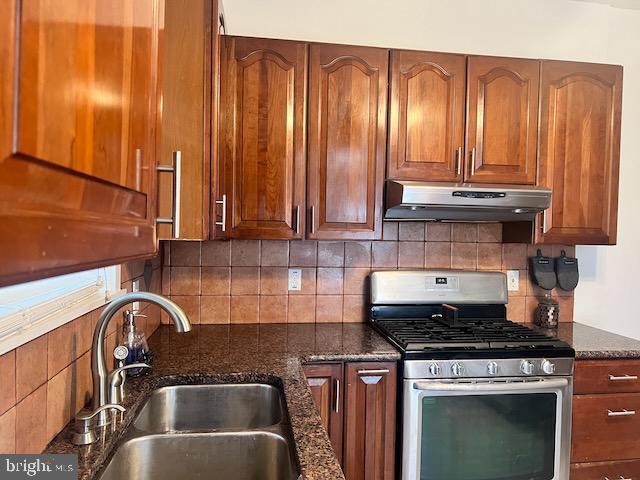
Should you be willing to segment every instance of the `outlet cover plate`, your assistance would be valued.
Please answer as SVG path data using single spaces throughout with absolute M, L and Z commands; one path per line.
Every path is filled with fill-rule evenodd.
M 519 271 L 517 270 L 508 270 L 507 273 L 507 283 L 508 291 L 519 291 L 520 288 L 519 283 Z
M 302 286 L 302 270 L 298 268 L 290 268 L 288 271 L 288 291 L 300 291 Z

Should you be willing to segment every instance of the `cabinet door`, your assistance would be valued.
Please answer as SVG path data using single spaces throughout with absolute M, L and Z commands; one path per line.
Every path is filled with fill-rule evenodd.
M 627 460 L 640 458 L 640 418 L 636 412 L 640 412 L 640 394 L 632 393 L 623 394 L 577 395 L 573 397 L 572 450 L 571 461 L 576 463 L 615 460 Z
M 304 368 L 305 374 L 324 427 L 327 432 L 339 462 L 342 463 L 343 431 L 343 407 L 342 402 L 343 394 L 342 390 L 343 380 L 343 369 L 342 364 L 319 364 L 315 365 L 306 365 Z
M 172 165 L 174 158 L 179 157 L 181 162 L 181 185 L 177 191 L 180 195 L 180 199 L 174 199 L 172 175 L 159 174 L 159 217 L 169 217 L 173 215 L 174 202 L 178 201 L 179 229 L 174 231 L 171 225 L 158 225 L 158 235 L 160 239 L 204 240 L 208 238 L 210 185 L 209 176 L 211 126 L 212 84 L 212 52 L 215 48 L 216 35 L 212 33 L 213 20 L 217 18 L 216 9 L 217 2 L 209 0 L 165 0 L 165 10 L 163 26 L 162 116 L 159 164 Z
M 486 183 L 535 184 L 536 166 L 539 80 L 540 64 L 539 60 L 470 56 L 468 60 L 467 166 L 465 177 L 467 181 Z
M 2 0 L 0 26 L 2 63 L 0 77 L 0 266 L 0 285 L 8 284 L 152 255 L 156 252 L 155 220 L 156 204 L 155 139 L 156 125 L 159 5 L 156 0 L 72 0 L 61 2 L 38 0 Z
M 552 206 L 540 220 L 537 231 L 537 242 L 564 244 L 616 244 L 619 157 L 621 125 L 622 70 L 620 66 L 552 61 L 544 61 L 542 65 L 541 84 L 541 121 L 539 142 L 540 158 L 539 184 L 553 189 Z
M 462 55 L 409 51 L 391 51 L 391 77 L 389 126 L 388 178 L 428 181 L 454 181 L 462 179 L 465 102 L 466 57 Z
M 629 461 L 611 462 L 571 464 L 571 480 L 604 480 L 608 479 L 613 480 L 628 480 L 636 478 L 640 478 L 640 460 L 633 460 Z
M 228 236 L 236 238 L 301 238 L 303 234 L 305 199 L 305 125 L 307 44 L 297 42 L 236 37 L 223 37 L 222 54 L 220 141 L 220 161 L 224 169 L 221 173 L 227 200 L 227 222 Z
M 382 217 L 382 199 L 385 160 L 388 51 L 383 49 L 337 45 L 318 44 L 310 46 L 308 200 L 310 211 L 309 239 L 381 239 Z
M 396 417 L 396 402 L 397 384 L 396 363 L 365 362 L 363 363 L 347 363 L 345 369 L 346 381 L 343 470 L 347 480 L 392 480 L 394 476 Z

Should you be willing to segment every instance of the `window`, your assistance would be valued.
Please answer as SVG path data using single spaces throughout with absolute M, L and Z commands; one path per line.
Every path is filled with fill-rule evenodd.
M 113 266 L 91 270 L 0 288 L 0 355 L 48 332 L 92 310 L 101 306 L 123 293 L 120 287 L 120 266 Z

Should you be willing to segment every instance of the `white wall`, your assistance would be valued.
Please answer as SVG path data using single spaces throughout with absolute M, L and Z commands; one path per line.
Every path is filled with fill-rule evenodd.
M 634 153 L 640 152 L 640 0 L 302 0 L 223 0 L 228 33 L 233 34 L 439 51 L 588 61 L 621 64 L 625 67 L 623 100 L 622 141 L 618 245 L 614 247 L 578 247 L 581 272 L 581 282 L 576 293 L 574 320 L 640 339 L 640 322 L 634 315 L 636 296 L 640 297 L 640 290 L 634 286 L 639 277 L 633 271 L 640 268 L 640 252 L 633 241 L 640 238 L 640 223 L 635 221 L 640 203 L 640 163 L 635 161 Z

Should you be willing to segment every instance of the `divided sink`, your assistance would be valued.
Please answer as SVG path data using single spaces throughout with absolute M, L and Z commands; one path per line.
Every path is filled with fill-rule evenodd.
M 184 385 L 163 387 L 153 391 L 124 435 L 124 440 L 115 450 L 102 474 L 98 477 L 102 480 L 193 479 L 276 480 L 295 480 L 298 476 L 290 430 L 286 416 L 283 397 L 279 389 L 267 384 L 216 384 L 212 385 Z
M 186 385 L 162 387 L 152 393 L 134 422 L 134 427 L 142 432 L 153 433 L 231 429 L 249 429 L 264 428 L 281 423 L 283 415 L 282 400 L 279 390 L 268 384 L 223 384 L 221 385 Z

